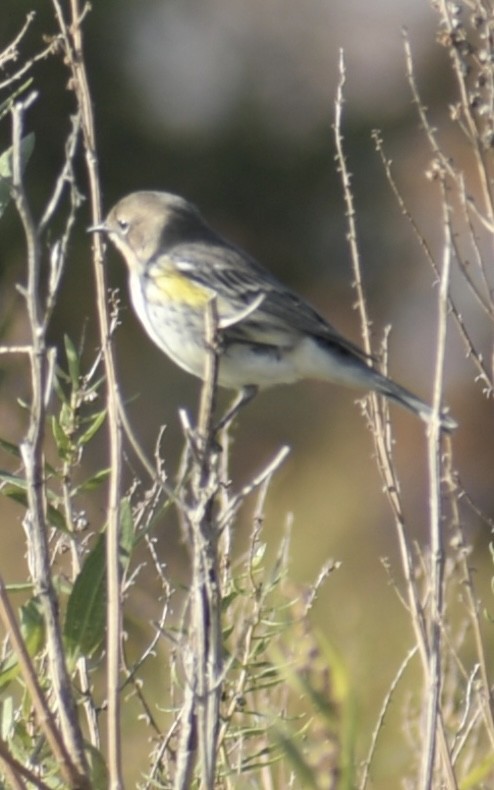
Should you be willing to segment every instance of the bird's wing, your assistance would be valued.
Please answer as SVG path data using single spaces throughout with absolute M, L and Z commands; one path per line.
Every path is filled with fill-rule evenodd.
M 300 296 L 286 287 L 262 266 L 234 246 L 221 244 L 216 247 L 209 244 L 195 243 L 178 245 L 166 255 L 182 274 L 197 285 L 217 294 L 217 306 L 220 323 L 229 324 L 225 339 L 240 342 L 253 341 L 270 345 L 287 345 L 306 334 L 365 360 L 370 359 L 359 347 L 345 338 Z M 237 314 L 239 318 L 238 323 L 234 322 Z M 254 308 L 249 313 L 249 304 Z

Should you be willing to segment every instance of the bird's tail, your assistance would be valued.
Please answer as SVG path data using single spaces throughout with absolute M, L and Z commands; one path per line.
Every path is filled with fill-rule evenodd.
M 377 371 L 373 371 L 374 375 L 374 387 L 375 391 L 383 395 L 419 416 L 424 422 L 429 423 L 432 415 L 432 408 L 426 403 L 405 388 L 389 379 Z M 451 416 L 444 412 L 440 416 L 441 428 L 448 432 L 454 431 L 458 424 Z

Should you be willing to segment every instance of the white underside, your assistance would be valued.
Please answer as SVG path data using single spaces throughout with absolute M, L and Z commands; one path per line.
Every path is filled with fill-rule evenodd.
M 428 405 L 411 393 L 369 367 L 357 356 L 345 351 L 331 348 L 309 336 L 300 336 L 298 340 L 293 335 L 286 338 L 287 345 L 291 341 L 291 346 L 271 348 L 242 343 L 230 344 L 220 357 L 219 384 L 227 388 L 239 390 L 251 384 L 261 389 L 280 384 L 287 384 L 306 379 L 317 379 L 364 390 L 375 390 L 393 399 L 417 414 L 427 423 L 430 418 L 431 410 Z M 205 355 L 200 342 L 186 332 L 173 331 L 168 323 L 166 331 L 157 331 L 153 322 L 149 319 L 138 276 L 130 274 L 130 288 L 133 305 L 147 333 L 160 349 L 165 353 L 179 366 L 191 374 L 200 378 L 204 377 Z M 442 425 L 451 431 L 456 425 L 453 419 L 444 416 Z M 285 340 L 281 334 L 279 340 Z
M 231 346 L 225 351 L 220 360 L 219 381 L 220 385 L 233 389 L 240 389 L 249 384 L 264 388 L 279 384 L 286 384 L 309 378 L 328 380 L 348 386 L 367 388 L 372 386 L 372 372 L 355 360 L 342 358 L 341 360 L 310 337 L 300 339 L 294 346 L 278 352 L 266 353 L 255 350 L 247 344 L 239 344 Z M 203 377 L 205 360 L 203 351 L 196 342 L 185 342 L 183 333 L 169 331 L 158 333 L 149 318 L 145 306 L 138 276 L 130 276 L 130 288 L 133 305 L 148 334 L 160 349 L 182 368 L 197 377 Z

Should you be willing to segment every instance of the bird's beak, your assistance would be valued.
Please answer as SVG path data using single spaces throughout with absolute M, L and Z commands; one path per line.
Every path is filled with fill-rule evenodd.
M 100 224 L 88 227 L 87 230 L 88 233 L 107 233 L 110 231 L 104 222 Z

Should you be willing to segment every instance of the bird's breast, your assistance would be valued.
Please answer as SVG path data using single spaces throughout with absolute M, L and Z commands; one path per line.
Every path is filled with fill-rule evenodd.
M 158 303 L 164 301 L 168 302 L 170 306 L 175 305 L 178 307 L 182 305 L 192 308 L 203 308 L 211 298 L 211 292 L 203 286 L 192 281 L 179 272 L 159 273 L 150 277 L 147 283 L 147 297 L 152 302 Z

